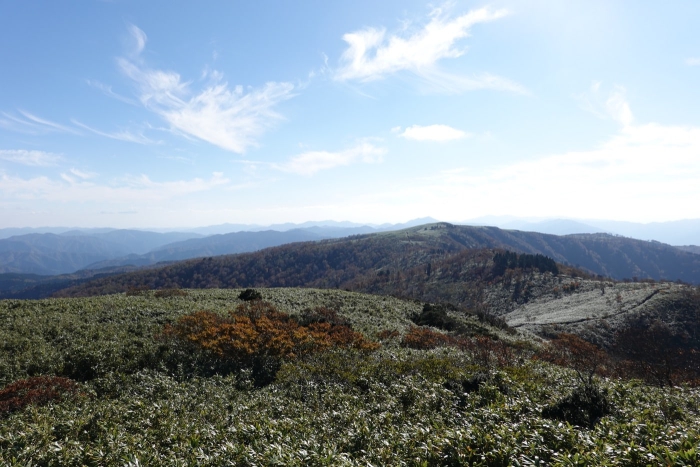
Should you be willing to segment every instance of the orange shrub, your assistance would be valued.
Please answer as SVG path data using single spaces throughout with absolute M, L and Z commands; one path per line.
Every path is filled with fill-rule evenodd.
M 183 316 L 173 325 L 168 325 L 164 330 L 164 335 L 187 341 L 224 359 L 246 363 L 258 357 L 293 358 L 300 355 L 327 350 L 336 347 L 351 348 L 368 351 L 378 348 L 379 344 L 368 340 L 361 334 L 354 331 L 347 326 L 323 322 L 317 322 L 304 326 L 288 315 L 277 310 L 273 304 L 260 300 L 256 300 L 242 303 L 226 317 L 207 311 L 201 311 Z
M 561 333 L 554 339 L 550 341 L 536 357 L 545 361 L 570 368 L 576 371 L 581 382 L 590 384 L 594 374 L 603 372 L 610 363 L 609 358 L 605 351 L 593 344 L 573 334 L 565 333 Z
M 429 328 L 417 327 L 411 327 L 408 333 L 403 338 L 401 342 L 401 346 L 421 350 L 429 350 L 441 346 L 455 345 L 459 342 L 454 338 L 448 335 L 433 331 Z
M 393 330 L 384 330 L 379 332 L 376 336 L 379 340 L 384 341 L 392 340 L 399 337 L 400 335 L 399 331 Z
M 480 365 L 486 367 L 500 367 L 513 366 L 518 359 L 513 347 L 509 344 L 500 340 L 495 340 L 487 336 L 480 335 L 472 339 L 461 339 L 459 342 L 460 349 L 471 353 L 476 362 Z
M 52 376 L 38 376 L 16 381 L 10 384 L 0 391 L 0 416 L 7 415 L 13 412 L 20 410 L 29 405 L 44 405 L 54 401 L 58 401 L 69 395 L 76 394 L 79 389 L 79 385 L 74 381 L 68 378 Z

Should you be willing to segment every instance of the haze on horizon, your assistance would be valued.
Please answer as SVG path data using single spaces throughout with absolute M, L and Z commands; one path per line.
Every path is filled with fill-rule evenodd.
M 66 3 L 29 0 L 0 6 L 0 142 L 0 228 L 52 226 L 137 228 L 193 227 L 226 223 L 266 225 L 327 219 L 383 224 L 430 216 L 444 221 L 462 221 L 487 216 L 534 218 L 604 219 L 645 223 L 700 218 L 700 36 L 697 31 L 700 3 L 688 0 L 668 3 L 613 0 L 509 0 L 430 3 L 425 1 L 347 2 L 139 2 L 127 0 Z

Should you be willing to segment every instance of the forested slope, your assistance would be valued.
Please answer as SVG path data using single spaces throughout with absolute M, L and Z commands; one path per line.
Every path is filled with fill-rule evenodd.
M 347 288 L 365 291 L 375 290 L 358 284 L 376 283 L 374 276 L 393 277 L 419 274 L 421 270 L 428 276 L 428 269 L 443 265 L 458 275 L 454 280 L 465 281 L 468 277 L 460 277 L 455 268 L 469 269 L 493 256 L 494 251 L 481 254 L 477 250 L 507 249 L 522 253 L 545 255 L 560 263 L 578 266 L 592 273 L 619 279 L 626 278 L 678 279 L 693 283 L 700 283 L 700 256 L 666 245 L 598 234 L 558 236 L 516 231 L 507 231 L 491 227 L 470 227 L 439 223 L 394 232 L 356 236 L 342 239 L 290 244 L 246 254 L 214 257 L 186 261 L 155 270 L 143 271 L 101 279 L 59 292 L 59 296 L 82 296 L 125 291 L 134 287 L 160 288 L 167 287 L 209 288 L 256 287 L 282 287 L 289 286 Z

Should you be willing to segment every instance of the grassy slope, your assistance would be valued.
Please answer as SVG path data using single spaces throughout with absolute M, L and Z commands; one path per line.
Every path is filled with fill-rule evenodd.
M 234 309 L 242 302 L 238 299 L 239 289 L 210 289 L 206 290 L 189 290 L 185 297 L 155 298 L 153 292 L 146 292 L 138 296 L 127 296 L 123 294 L 75 299 L 48 299 L 37 301 L 13 300 L 0 300 L 0 385 L 35 374 L 57 374 L 79 379 L 88 379 L 114 371 L 129 373 L 144 368 L 159 368 L 162 359 L 169 358 L 155 337 L 166 323 L 173 323 L 179 316 L 201 310 L 225 313 Z M 283 312 L 296 316 L 304 310 L 324 306 L 334 309 L 347 318 L 354 329 L 372 337 L 382 330 L 396 330 L 402 335 L 412 323 L 409 319 L 422 310 L 421 302 L 335 290 L 281 288 L 277 289 L 263 289 L 263 299 L 274 304 Z M 481 323 L 476 318 L 450 312 L 473 332 L 493 335 L 507 340 L 512 338 L 500 330 Z
M 184 377 L 157 362 L 169 354 L 153 337 L 163 324 L 193 310 L 228 311 L 238 303 L 236 290 L 189 291 L 189 296 L 157 299 L 150 292 L 138 297 L 113 296 L 35 301 L 0 301 L 0 374 L 4 383 L 31 373 L 57 374 L 81 361 L 94 371 L 82 384 L 83 394 L 70 400 L 16 412 L 0 423 L 0 464 L 9 465 L 422 465 L 537 465 L 538 460 L 551 465 L 699 465 L 700 392 L 688 388 L 656 389 L 638 383 L 601 381 L 614 410 L 590 430 L 543 417 L 543 409 L 564 399 L 577 384 L 573 372 L 516 357 L 500 365 L 480 352 L 451 349 L 416 351 L 389 345 L 370 355 L 346 351 L 328 353 L 283 365 L 274 384 L 260 389 L 253 388 L 244 372 L 227 376 Z M 331 290 L 279 289 L 262 291 L 264 298 L 293 314 L 318 304 L 333 307 L 369 336 L 381 329 L 407 330 L 410 316 L 421 309 L 421 303 Z

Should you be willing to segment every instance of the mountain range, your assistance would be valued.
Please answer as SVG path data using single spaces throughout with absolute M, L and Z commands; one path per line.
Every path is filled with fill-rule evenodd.
M 243 231 L 205 236 L 195 232 L 155 232 L 131 230 L 67 230 L 60 233 L 33 233 L 14 236 L 0 240 L 0 293 L 12 293 L 33 288 L 41 290 L 38 296 L 44 296 L 64 287 L 84 282 L 97 275 L 101 276 L 188 259 L 251 252 L 296 242 L 310 242 L 328 239 L 354 238 L 408 227 L 433 219 L 425 218 L 398 225 L 358 226 L 345 222 L 322 225 L 306 222 L 305 227 L 285 230 Z M 432 229 L 437 225 L 451 225 L 450 235 L 460 232 L 465 248 L 501 248 L 526 253 L 546 255 L 561 263 L 579 267 L 593 274 L 619 279 L 630 278 L 666 279 L 700 283 L 696 262 L 700 248 L 692 245 L 674 247 L 653 241 L 644 241 L 603 233 L 553 235 L 521 230 L 507 230 L 494 227 L 458 226 L 447 224 L 432 224 Z M 541 229 L 562 232 L 581 230 L 586 225 L 573 221 L 558 220 L 537 224 Z M 294 225 L 281 223 L 277 228 L 283 229 Z M 232 228 L 231 223 L 216 228 Z M 34 291 L 27 296 L 37 296 Z
M 362 235 L 338 239 L 288 244 L 255 252 L 188 260 L 146 271 L 137 271 L 90 281 L 64 291 L 60 295 L 78 296 L 122 292 L 134 287 L 157 288 L 173 287 L 192 288 L 295 287 L 346 288 L 359 291 L 376 292 L 374 287 L 384 279 L 399 276 L 428 276 L 437 269 L 449 267 L 454 269 L 458 284 L 465 284 L 459 269 L 481 256 L 492 258 L 496 251 L 507 250 L 552 258 L 564 267 L 579 269 L 579 274 L 629 280 L 660 279 L 680 280 L 691 283 L 700 283 L 700 255 L 657 242 L 650 242 L 605 234 L 582 234 L 559 236 L 529 232 L 503 230 L 495 227 L 458 226 L 446 223 L 435 223 L 392 232 Z M 409 288 L 423 285 L 422 279 L 416 284 L 408 284 Z M 397 295 L 412 295 L 399 291 Z
M 665 222 L 639 223 L 619 221 L 588 219 L 544 219 L 536 220 L 519 218 L 508 216 L 486 216 L 459 223 L 469 225 L 483 225 L 496 226 L 504 229 L 529 231 L 559 235 L 563 235 L 583 233 L 609 233 L 644 240 L 653 240 L 673 245 L 700 245 L 700 219 L 689 219 Z
M 306 223 L 292 230 L 293 224 L 281 224 L 266 229 L 249 226 L 252 230 L 236 230 L 237 225 L 229 224 L 198 229 L 202 232 L 158 232 L 134 230 L 100 229 L 71 230 L 57 229 L 47 233 L 44 228 L 32 233 L 30 229 L 3 229 L 12 233 L 23 233 L 4 238 L 0 229 L 0 273 L 12 273 L 46 275 L 69 274 L 82 269 L 99 269 L 129 266 L 144 266 L 166 261 L 174 261 L 199 257 L 248 252 L 293 242 L 336 238 L 409 227 L 435 221 L 425 217 L 402 224 L 385 224 L 380 226 L 354 225 L 346 222 Z M 212 233 L 222 230 L 229 233 Z

